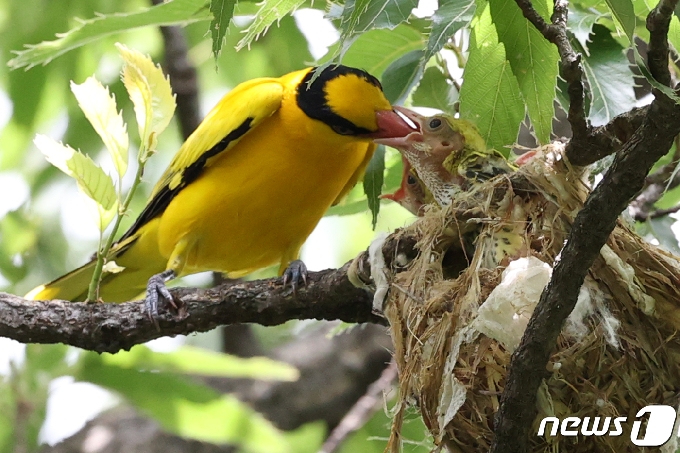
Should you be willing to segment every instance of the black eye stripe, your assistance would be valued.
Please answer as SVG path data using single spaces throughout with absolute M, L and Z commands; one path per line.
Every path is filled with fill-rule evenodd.
M 367 134 L 373 131 L 356 125 L 349 120 L 335 113 L 330 107 L 325 96 L 324 88 L 329 81 L 344 75 L 353 74 L 365 80 L 369 83 L 381 89 L 380 82 L 374 77 L 362 70 L 341 65 L 324 67 L 314 81 L 310 83 L 312 78 L 319 68 L 314 68 L 309 71 L 298 86 L 296 101 L 301 110 L 309 117 L 323 122 L 332 128 L 337 133 L 344 135 L 356 135 Z

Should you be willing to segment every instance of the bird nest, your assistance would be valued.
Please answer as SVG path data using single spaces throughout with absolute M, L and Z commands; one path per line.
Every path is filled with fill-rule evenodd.
M 416 257 L 393 243 L 380 245 L 383 251 L 377 271 L 374 252 L 371 265 L 378 294 L 387 294 L 382 305 L 394 341 L 401 396 L 395 410 L 392 434 L 386 451 L 400 452 L 400 428 L 408 406 L 417 406 L 437 445 L 453 452 L 487 451 L 493 437 L 493 418 L 498 409 L 511 356 L 519 342 L 575 218 L 590 191 L 582 170 L 569 167 L 563 156 L 563 144 L 555 143 L 537 150 L 537 155 L 513 174 L 499 177 L 454 197 L 452 205 L 442 210 L 432 206 L 420 220 L 388 239 L 401 244 L 415 244 Z M 576 307 L 563 328 L 547 367 L 548 375 L 538 391 L 538 414 L 532 428 L 531 451 L 540 452 L 642 451 L 630 441 L 631 424 L 640 409 L 651 404 L 678 405 L 680 344 L 676 331 L 680 328 L 680 259 L 643 241 L 620 220 L 587 276 Z M 574 436 L 550 435 L 551 423 L 543 436 L 536 435 L 543 417 L 572 417 L 600 417 L 601 428 L 606 417 L 627 417 L 622 436 L 582 436 Z M 674 435 L 667 451 L 676 451 Z

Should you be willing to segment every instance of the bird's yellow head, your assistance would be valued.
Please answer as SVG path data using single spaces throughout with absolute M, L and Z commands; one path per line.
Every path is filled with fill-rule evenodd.
M 375 77 L 362 70 L 341 65 L 336 65 L 323 68 L 313 68 L 307 73 L 298 87 L 297 104 L 307 116 L 323 122 L 339 135 L 354 136 L 368 138 L 380 138 L 399 137 L 409 134 L 414 130 L 395 112 L 383 93 L 381 84 Z

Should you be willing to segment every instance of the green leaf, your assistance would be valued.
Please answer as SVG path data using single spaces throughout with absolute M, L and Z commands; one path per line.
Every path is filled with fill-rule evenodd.
M 634 88 L 635 82 L 626 57 L 621 46 L 612 38 L 610 32 L 606 27 L 596 24 L 593 28 L 594 33 L 590 47 L 590 55 L 583 58 L 582 62 L 586 78 L 590 88 L 590 120 L 594 126 L 606 124 L 615 116 L 631 109 L 636 103 Z
M 79 372 L 75 374 L 76 379 L 91 382 L 115 391 L 121 394 L 140 410 L 154 418 L 165 429 L 178 435 L 213 443 L 227 443 L 239 445 L 247 451 L 259 453 L 286 453 L 287 446 L 280 432 L 261 416 L 232 396 L 219 394 L 214 390 L 204 385 L 192 382 L 188 377 L 165 373 L 142 371 L 128 369 L 106 364 L 102 358 L 92 353 L 87 353 L 83 359 Z
M 420 64 L 424 51 L 422 50 L 414 50 L 404 55 L 389 65 L 382 75 L 381 80 L 386 98 L 393 104 L 397 104 L 402 103 L 412 89 L 419 81 L 422 76 L 422 67 Z
M 676 255 L 680 255 L 680 245 L 677 238 L 671 228 L 676 221 L 677 220 L 667 215 L 657 218 L 648 219 L 648 223 L 652 233 L 662 247 L 668 251 Z
M 26 50 L 16 52 L 17 56 L 7 63 L 10 68 L 15 69 L 23 67 L 29 68 L 41 64 L 45 65 L 57 57 L 69 51 L 102 38 L 111 34 L 148 26 L 162 26 L 182 24 L 211 19 L 210 13 L 203 3 L 192 0 L 173 0 L 132 13 L 119 13 L 98 16 L 92 19 L 80 20 L 78 25 L 66 33 L 62 34 L 55 40 L 27 46 Z
M 126 127 L 121 114 L 117 108 L 115 98 L 100 82 L 93 77 L 89 77 L 86 81 L 79 85 L 71 81 L 71 89 L 86 117 L 94 129 L 101 138 L 110 154 L 115 167 L 120 178 L 126 173 L 128 162 L 128 155 L 129 139 Z
M 267 31 L 267 30 L 275 21 L 279 21 L 285 16 L 290 14 L 303 4 L 305 0 L 265 0 L 256 14 L 253 23 L 249 26 L 245 32 L 245 37 L 240 40 L 235 49 L 240 50 L 245 47 L 249 47 L 251 43 Z
M 492 23 L 488 5 L 481 10 L 477 8 L 477 15 L 471 31 L 469 56 L 463 76 L 464 81 L 460 93 L 460 107 L 461 117 L 476 123 L 489 148 L 500 149 L 515 142 L 519 131 L 520 123 L 524 120 L 525 110 L 517 81 L 506 58 L 504 47 L 498 40 L 496 29 Z
M 236 4 L 236 0 L 210 0 L 210 11 L 213 17 L 210 24 L 210 29 L 212 41 L 212 49 L 215 59 L 219 56 L 222 46 L 224 43 L 229 24 L 234 14 L 234 9 Z
M 172 119 L 176 106 L 175 99 L 168 79 L 163 72 L 160 65 L 155 65 L 149 56 L 144 55 L 137 51 L 129 49 L 118 42 L 116 46 L 125 63 L 122 70 L 122 77 L 124 84 L 133 103 L 139 130 L 140 139 L 144 150 L 148 153 L 155 151 L 158 137 L 165 129 Z
M 100 216 L 100 231 L 103 231 L 113 218 L 117 207 L 117 198 L 112 179 L 96 164 L 87 156 L 67 145 L 61 144 L 46 136 L 38 134 L 34 140 L 35 144 L 45 156 L 48 161 L 65 173 L 75 179 L 81 191 L 98 204 Z
M 642 74 L 653 87 L 660 91 L 680 105 L 680 96 L 677 95 L 674 90 L 669 87 L 658 82 L 652 75 L 646 64 L 646 60 L 641 57 L 634 39 L 637 24 L 637 20 L 633 3 L 629 0 L 607 0 L 607 4 L 616 20 L 615 21 L 617 28 L 623 29 L 633 51 L 634 60 Z M 638 1 L 637 4 L 642 7 L 641 12 L 649 9 L 647 5 Z
M 174 352 L 164 353 L 154 352 L 145 346 L 137 345 L 129 351 L 103 355 L 103 363 L 124 368 L 132 368 L 140 370 L 156 370 L 198 374 L 208 376 L 214 376 L 268 380 L 293 381 L 299 377 L 299 372 L 291 365 L 264 357 L 242 358 L 189 346 L 183 346 Z
M 432 16 L 432 26 L 423 60 L 425 64 L 436 53 L 441 50 L 448 40 L 459 30 L 468 25 L 473 18 L 476 6 L 475 0 L 443 0 L 439 3 L 439 7 Z
M 401 24 L 393 30 L 378 29 L 369 31 L 360 35 L 345 52 L 342 59 L 343 64 L 363 69 L 379 78 L 391 62 L 412 51 L 422 49 L 424 42 L 424 38 L 422 34 L 409 25 Z M 330 61 L 331 57 L 338 52 L 339 42 L 331 48 L 322 62 Z
M 573 33 L 574 37 L 578 40 L 586 55 L 589 53 L 588 46 L 592 29 L 595 24 L 603 14 L 593 8 L 584 8 L 577 4 L 573 4 L 569 6 L 568 25 L 568 29 Z
M 366 32 L 372 29 L 394 29 L 401 23 L 408 19 L 413 8 L 417 7 L 417 0 L 349 0 L 345 3 L 341 18 L 340 28 L 345 36 L 350 36 Z
M 623 30 L 630 42 L 632 42 L 636 26 L 636 17 L 633 4 L 631 0 L 606 0 L 606 3 L 613 15 L 617 23 Z
M 454 114 L 453 105 L 458 97 L 458 93 L 456 89 L 438 67 L 428 67 L 425 71 L 418 86 L 414 91 L 411 98 L 413 105 L 417 106 L 435 108 L 441 110 L 450 114 Z
M 506 57 L 511 65 L 513 73 L 516 78 L 526 105 L 528 114 L 533 126 L 536 137 L 540 143 L 545 144 L 549 142 L 554 114 L 554 104 L 556 83 L 558 74 L 558 67 L 559 55 L 555 46 L 543 37 L 541 33 L 525 18 L 516 3 L 503 0 L 489 0 L 492 19 L 497 29 L 499 41 L 505 46 Z M 538 13 L 545 18 L 550 16 L 549 7 L 544 0 L 532 2 Z
M 347 0 L 340 16 L 340 25 L 341 35 L 336 52 L 332 54 L 331 62 L 335 60 L 338 55 L 342 57 L 357 36 L 374 29 L 386 29 L 393 30 L 401 23 L 408 19 L 413 8 L 417 7 L 417 0 Z
M 374 154 L 366 169 L 363 181 L 364 192 L 367 197 L 369 206 L 372 216 L 372 227 L 375 229 L 380 208 L 380 201 L 379 197 L 381 193 L 384 180 L 385 160 L 385 149 L 383 145 L 379 145 Z

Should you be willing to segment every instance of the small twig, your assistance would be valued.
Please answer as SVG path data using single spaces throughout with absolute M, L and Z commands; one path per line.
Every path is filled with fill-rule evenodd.
M 680 205 L 678 205 L 673 207 L 665 209 L 658 209 L 653 211 L 649 213 L 646 213 L 644 217 L 640 214 L 641 215 L 635 217 L 635 220 L 640 221 L 644 221 L 648 219 L 653 219 L 665 216 L 680 211 Z
M 655 210 L 654 206 L 668 190 L 674 189 L 680 185 L 680 173 L 674 174 L 675 170 L 680 163 L 680 154 L 678 146 L 678 137 L 675 138 L 676 147 L 676 151 L 671 162 L 661 167 L 654 173 L 647 177 L 643 189 L 630 204 L 630 213 L 633 218 L 638 221 L 644 221 L 650 218 L 654 218 L 666 215 L 662 213 L 665 210 Z
M 318 453 L 332 453 L 336 452 L 346 438 L 353 432 L 364 426 L 373 414 L 382 407 L 382 395 L 387 389 L 391 387 L 398 374 L 397 366 L 394 358 L 382 373 L 378 380 L 371 384 L 364 395 L 357 401 L 331 433 L 322 446 Z

